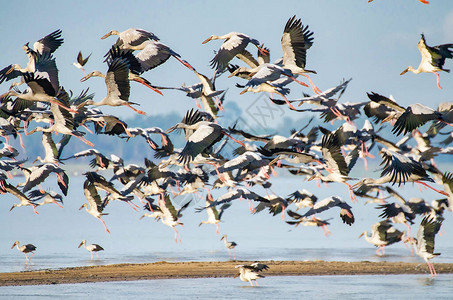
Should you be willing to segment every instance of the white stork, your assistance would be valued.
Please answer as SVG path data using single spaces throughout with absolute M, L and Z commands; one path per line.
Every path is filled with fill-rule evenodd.
M 418 230 L 416 239 L 412 238 L 408 238 L 407 241 L 414 243 L 416 252 L 419 256 L 425 260 L 427 264 L 432 277 L 436 276 L 437 274 L 432 263 L 429 260 L 441 254 L 439 253 L 434 253 L 435 240 L 435 236 L 439 231 L 443 221 L 436 221 L 431 218 L 427 216 L 422 220 Z
M 108 204 L 106 200 L 102 201 L 101 197 L 99 195 L 95 185 L 87 179 L 84 183 L 83 190 L 84 188 L 84 194 L 87 200 L 87 203 L 85 203 L 78 209 L 80 210 L 85 207 L 85 210 L 94 217 L 101 221 L 107 233 L 111 233 L 110 232 L 106 225 L 104 221 L 101 217 L 109 213 L 103 213 L 104 208 Z
M 371 228 L 371 236 L 369 236 L 367 231 L 365 231 L 361 234 L 360 234 L 359 238 L 363 236 L 368 243 L 372 244 L 377 247 L 376 254 L 379 255 L 384 255 L 386 245 L 387 246 L 396 243 L 403 240 L 405 233 L 398 230 L 394 227 L 392 225 L 388 220 L 386 220 L 373 224 Z
M 253 285 L 253 280 L 255 283 L 257 287 L 258 285 L 257 280 L 258 278 L 262 278 L 266 277 L 258 273 L 262 271 L 270 268 L 267 265 L 259 263 L 254 263 L 250 265 L 238 265 L 234 267 L 239 268 L 240 273 L 234 276 L 234 278 L 238 277 L 239 276 L 242 281 L 247 281 L 249 282 L 252 287 Z
M 27 244 L 20 246 L 20 245 L 19 241 L 17 241 L 12 245 L 11 249 L 13 249 L 16 245 L 16 248 L 24 254 L 26 258 L 26 263 L 28 263 L 33 255 L 34 255 L 34 251 L 38 248 L 32 244 Z M 27 253 L 32 253 L 30 257 L 27 256 Z
M 453 44 L 448 44 L 438 45 L 433 47 L 427 46 L 424 34 L 421 34 L 421 38 L 418 44 L 418 48 L 420 52 L 421 56 L 421 61 L 417 69 L 411 66 L 404 70 L 400 75 L 402 75 L 409 71 L 413 72 L 414 74 L 418 74 L 423 72 L 428 73 L 435 73 L 437 80 L 437 86 L 440 90 L 442 88 L 439 83 L 439 76 L 438 72 L 441 71 L 450 72 L 450 70 L 443 68 L 446 58 L 453 58 L 453 50 L 449 50 L 451 48 L 453 49 Z
M 261 52 L 266 52 L 266 50 L 262 49 L 259 41 L 248 36 L 242 33 L 235 32 L 231 32 L 222 36 L 212 35 L 201 43 L 204 44 L 212 40 L 221 39 L 225 40 L 217 53 L 211 61 L 211 66 L 216 69 L 216 72 L 220 72 L 226 69 L 229 63 L 236 55 L 240 53 L 246 48 L 249 43 L 251 43 L 257 47 Z
M 351 226 L 355 221 L 355 219 L 350 206 L 339 197 L 337 196 L 331 196 L 315 203 L 313 207 L 308 210 L 302 217 L 307 217 L 324 211 L 337 206 L 340 208 L 340 216 L 343 222 Z
M 91 76 L 96 76 L 105 78 L 106 88 L 107 86 L 107 96 L 99 102 L 95 102 L 90 99 L 87 100 L 78 105 L 78 108 L 88 105 L 103 106 L 101 105 L 116 106 L 127 106 L 140 114 L 145 115 L 146 113 L 131 106 L 131 104 L 137 104 L 129 101 L 130 90 L 129 75 L 129 64 L 126 59 L 117 58 L 108 62 L 108 71 L 106 75 L 96 71 L 95 70 Z M 87 75 L 86 77 L 82 78 L 82 81 L 86 80 Z
M 96 258 L 99 259 L 98 253 L 97 252 L 104 250 L 105 249 L 101 246 L 97 244 L 87 244 L 87 242 L 88 241 L 84 240 L 79 244 L 78 248 L 79 248 L 83 245 L 85 249 L 89 251 L 91 255 L 91 261 L 93 258 L 93 252 L 95 252 L 96 254 Z
M 227 234 L 224 234 L 221 238 L 220 240 L 224 240 L 225 247 L 228 249 L 229 254 L 229 258 L 231 258 L 231 250 L 233 250 L 233 259 L 236 259 L 235 250 L 235 248 L 238 244 L 233 241 L 228 241 L 227 238 Z
M 116 30 L 112 30 L 103 36 L 102 35 L 101 39 L 105 39 L 113 34 L 118 36 L 117 42 L 114 44 L 122 49 L 141 50 L 146 46 L 146 44 L 149 40 L 153 40 L 158 41 L 159 39 L 157 36 L 150 32 L 143 29 L 135 28 L 130 28 L 124 31 L 120 32 Z

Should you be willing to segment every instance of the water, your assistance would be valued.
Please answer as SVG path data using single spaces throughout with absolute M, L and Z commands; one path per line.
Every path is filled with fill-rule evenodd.
M 110 214 L 103 217 L 112 234 L 107 234 L 101 223 L 83 210 L 77 210 L 85 201 L 82 188 L 84 177 L 71 177 L 70 188 L 62 209 L 53 204 L 38 207 L 39 215 L 35 215 L 30 206 L 8 210 L 17 200 L 9 195 L 2 196 L 0 204 L 0 224 L 3 228 L 0 241 L 0 272 L 4 272 L 125 263 L 144 263 L 160 261 L 224 261 L 229 259 L 228 253 L 220 238 L 224 233 L 228 234 L 228 239 L 237 242 L 236 255 L 238 260 L 314 260 L 339 261 L 400 261 L 425 263 L 419 256 L 411 256 L 410 252 L 402 243 L 387 247 L 385 256 L 376 256 L 374 247 L 358 237 L 364 230 L 370 230 L 371 225 L 379 220 L 380 211 L 375 209 L 373 204 L 364 205 L 363 199 L 357 204 L 352 204 L 356 222 L 350 227 L 341 222 L 338 209 L 332 209 L 319 215 L 323 219 L 332 218 L 330 228 L 332 235 L 325 238 L 320 228 L 306 227 L 294 227 L 286 224 L 280 215 L 273 217 L 265 211 L 255 215 L 250 214 L 247 201 L 236 201 L 224 214 L 220 229 L 220 234 L 216 235 L 214 225 L 197 225 L 208 217 L 205 212 L 196 213 L 194 208 L 203 206 L 205 201 L 194 197 L 191 205 L 183 214 L 184 227 L 177 226 L 183 243 L 175 243 L 172 229 L 150 218 L 138 219 L 144 213 L 141 209 L 137 212 L 125 203 L 113 202 L 105 209 Z M 192 296 L 210 294 L 204 290 L 206 281 L 212 289 L 224 286 L 235 289 L 231 298 L 240 298 L 238 294 L 245 293 L 249 299 L 258 290 L 262 298 L 271 290 L 274 297 L 280 293 L 291 295 L 296 292 L 315 293 L 316 289 L 305 283 L 310 282 L 319 287 L 326 278 L 322 277 L 270 277 L 262 280 L 263 285 L 260 289 L 251 289 L 237 279 L 220 279 L 158 280 L 146 282 L 80 284 L 65 286 L 54 286 L 7 288 L 1 290 L 0 295 L 50 295 L 44 291 L 52 290 L 58 297 L 67 295 L 75 299 L 84 289 L 88 289 L 98 296 L 102 296 L 102 290 L 106 287 L 118 290 L 118 297 L 125 297 L 128 291 L 137 289 L 158 297 L 165 298 L 166 292 L 173 285 L 191 286 Z M 347 188 L 341 184 L 332 184 L 321 189 L 317 188 L 314 182 L 306 182 L 299 178 L 280 176 L 272 179 L 274 192 L 285 196 L 300 188 L 305 188 L 315 193 L 320 199 L 332 195 L 338 195 L 349 202 Z M 446 212 L 442 236 L 437 236 L 435 250 L 443 254 L 433 260 L 434 264 L 442 262 L 453 262 L 453 241 L 450 237 L 453 223 L 450 213 Z M 378 281 L 376 290 L 384 284 L 386 276 L 341 276 L 328 278 L 330 284 L 347 284 L 342 293 L 352 293 L 359 288 L 361 278 L 371 278 Z M 396 281 L 419 286 L 417 290 L 431 289 L 423 281 L 438 286 L 443 291 L 442 283 L 452 277 L 443 275 L 430 282 L 429 275 L 412 276 L 402 275 Z M 430 201 L 439 198 L 437 193 L 427 190 L 419 191 L 417 187 L 409 184 L 398 191 L 405 197 L 421 196 Z M 30 263 L 26 265 L 24 255 L 15 249 L 10 249 L 15 240 L 37 246 L 37 251 Z M 101 245 L 106 250 L 99 253 L 100 259 L 90 260 L 90 254 L 84 248 L 76 248 L 83 239 Z M 182 196 L 173 199 L 177 208 L 191 198 Z M 421 217 L 417 217 L 413 230 L 415 235 Z M 264 195 L 265 191 L 259 187 L 254 190 Z M 333 290 L 326 298 L 336 298 Z M 390 290 L 399 293 L 399 286 Z M 401 224 L 398 229 L 406 230 Z M 57 179 L 49 178 L 48 182 Z
M 260 279 L 258 287 L 252 287 L 246 282 L 231 278 L 177 279 L 135 281 L 125 282 L 92 283 L 78 284 L 68 284 L 45 286 L 0 287 L 0 299 L 22 298 L 37 299 L 80 299 L 84 298 L 105 299 L 131 299 L 135 298 L 166 299 L 306 299 L 425 299 L 428 294 L 435 299 L 451 299 L 453 292 L 453 274 L 439 275 L 435 280 L 422 275 L 377 275 L 343 276 L 300 276 L 268 277 Z

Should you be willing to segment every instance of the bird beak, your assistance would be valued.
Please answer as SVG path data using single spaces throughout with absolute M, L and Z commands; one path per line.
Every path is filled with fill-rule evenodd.
M 364 232 L 360 234 L 358 238 L 361 238 L 364 234 Z
M 87 76 L 82 77 L 80 80 L 80 82 L 84 82 L 85 81 L 89 78 L 91 77 L 87 75 Z
M 84 107 L 86 105 L 85 101 L 81 103 L 77 106 L 77 110 Z
M 352 185 L 351 186 L 352 189 L 355 189 L 361 185 L 363 183 L 360 181 Z
M 140 220 L 144 218 L 145 216 L 146 215 L 142 215 L 139 219 Z
M 11 249 L 13 249 L 16 245 L 17 243 L 16 242 L 12 245 Z
M 78 247 L 79 249 L 83 244 L 83 242 L 81 242 Z
M 400 73 L 400 75 L 402 75 L 406 73 L 407 71 L 408 73 L 409 68 L 406 68 L 405 70 Z
M 14 67 L 11 67 L 5 74 L 7 75 L 11 73 L 14 69 Z
M 165 133 L 168 133 L 166 134 L 173 132 L 177 127 L 177 125 L 174 126 L 166 130 Z
M 247 92 L 247 89 L 245 89 L 241 91 L 240 94 L 241 95 Z
M 13 205 L 10 209 L 9 211 L 12 211 L 13 210 L 15 206 Z
M 201 43 L 204 44 L 210 41 L 211 39 L 212 41 L 212 36 L 208 38 Z
M 78 209 L 81 210 L 85 207 L 85 204 L 84 204 Z
M 5 98 L 7 97 L 9 92 L 8 92 L 4 93 L 5 94 L 0 95 L 0 99 Z
M 307 179 L 307 181 L 311 181 L 311 180 L 315 179 L 316 175 L 315 175 L 311 176 L 311 177 Z
M 101 37 L 101 39 L 105 39 L 111 35 L 111 32 L 108 32 L 108 33 Z
M 236 277 L 240 276 L 240 273 L 236 273 L 238 274 L 235 274 L 233 278 L 238 278 Z

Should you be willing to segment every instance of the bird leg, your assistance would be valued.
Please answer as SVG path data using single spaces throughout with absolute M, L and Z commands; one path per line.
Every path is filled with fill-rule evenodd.
M 82 124 L 81 126 L 85 128 L 90 134 L 93 134 L 92 130 L 89 129 L 86 125 Z
M 101 218 L 98 218 L 102 223 L 103 224 L 105 229 L 107 232 L 108 233 L 110 234 L 110 232 L 105 223 Z
M 18 132 L 17 133 L 19 136 L 20 142 L 20 146 L 21 144 L 22 149 L 26 149 L 25 148 L 23 141 L 22 135 Z M 8 145 L 8 148 L 10 148 L 10 145 Z M 12 150 L 11 148 L 10 150 Z
M 91 147 L 94 147 L 94 144 L 89 141 L 83 137 L 74 135 L 75 134 L 71 133 L 69 134 L 77 138 L 86 144 Z
M 202 108 L 198 100 L 199 99 L 194 99 L 196 105 L 198 109 L 202 109 Z
M 96 251 L 96 258 L 99 259 L 98 253 Z
M 351 185 L 345 182 L 342 183 L 346 185 L 347 185 L 349 190 L 349 194 L 352 202 L 357 202 L 358 204 L 358 199 L 356 197 L 354 193 L 354 191 Z
M 248 199 L 248 203 L 249 209 L 253 214 L 256 213 L 256 210 L 253 206 L 250 199 L 249 201 Z
M 175 237 L 174 235 L 175 243 L 179 242 L 178 241 L 178 238 L 180 243 L 181 243 L 181 239 L 178 232 L 174 226 L 173 228 L 175 232 Z
M 445 196 L 449 197 L 448 193 L 447 193 L 444 191 L 443 191 L 436 189 L 433 187 L 429 185 L 424 182 L 420 181 L 415 181 L 415 182 L 420 184 L 433 190 Z
M 294 81 L 298 83 L 303 86 L 308 87 L 308 85 L 303 82 L 300 81 L 295 78 L 295 77 L 284 74 L 282 74 L 288 77 Z
M 313 83 L 310 77 L 306 74 L 302 73 L 303 74 L 299 74 L 307 78 L 312 89 L 316 94 L 318 94 L 322 93 L 320 89 Z
M 326 237 L 330 235 L 331 235 L 331 233 L 326 224 L 323 224 L 321 227 L 322 231 L 323 229 L 324 234 Z
M 137 78 L 133 79 L 133 80 L 142 84 L 146 86 L 157 93 L 163 96 L 162 92 L 156 88 L 155 88 L 148 84 L 141 78 Z
M 240 141 L 235 139 L 230 135 L 224 131 L 222 131 L 222 133 L 234 141 L 238 143 L 242 146 L 245 147 L 244 143 Z
M 216 233 L 218 236 L 219 232 L 219 224 L 218 223 L 214 225 L 216 225 Z
M 90 250 L 91 258 L 89 259 L 93 260 L 93 252 L 91 251 Z
M 185 66 L 191 70 L 193 71 L 195 70 L 187 61 L 183 60 L 182 60 L 176 56 L 174 55 L 172 56 L 175 58 Z
M 439 89 L 443 89 L 442 88 L 440 85 L 440 81 L 439 83 L 440 80 L 438 72 L 433 72 L 436 76 L 437 86 Z
M 77 110 L 72 109 L 66 106 L 60 102 L 59 101 L 49 100 L 49 102 L 55 104 L 68 111 L 69 112 L 76 114 L 77 112 Z
M 137 109 L 133 107 L 129 104 L 123 104 L 123 105 L 128 107 L 135 111 L 136 112 L 142 115 L 146 115 L 147 114 L 143 111 Z

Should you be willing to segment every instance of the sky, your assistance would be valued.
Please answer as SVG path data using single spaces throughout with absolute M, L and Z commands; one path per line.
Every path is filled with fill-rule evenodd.
M 14 62 L 26 66 L 27 58 L 21 47 L 27 42 L 33 42 L 57 29 L 63 30 L 64 43 L 54 54 L 57 60 L 61 85 L 77 94 L 88 86 L 96 95 L 94 101 L 100 101 L 106 94 L 105 82 L 98 77 L 82 83 L 83 72 L 71 65 L 80 49 L 85 56 L 93 53 L 86 67 L 87 72 L 94 70 L 106 72 L 107 66 L 103 61 L 103 56 L 115 41 L 116 36 L 101 40 L 101 36 L 113 29 L 121 31 L 134 27 L 151 31 L 183 58 L 192 64 L 200 73 L 211 76 L 213 71 L 209 65 L 215 51 L 220 48 L 222 41 L 214 41 L 201 45 L 202 41 L 213 34 L 222 35 L 232 31 L 242 32 L 258 40 L 270 48 L 272 62 L 282 56 L 280 41 L 284 26 L 288 19 L 295 15 L 314 32 L 314 45 L 308 50 L 306 68 L 316 70 L 317 74 L 312 76 L 313 81 L 322 90 L 335 86 L 345 79 L 353 78 L 341 101 L 360 102 L 367 100 L 366 93 L 371 91 L 386 95 L 393 95 L 398 103 L 405 106 L 414 103 L 422 103 L 435 109 L 440 102 L 452 101 L 453 74 L 440 73 L 441 90 L 436 87 L 435 75 L 406 73 L 403 77 L 398 74 L 410 65 L 417 67 L 420 61 L 420 56 L 417 46 L 421 33 L 425 34 L 428 45 L 453 43 L 453 0 L 431 0 L 429 5 L 425 5 L 416 0 L 375 0 L 369 4 L 367 0 L 253 1 L 193 1 L 11 1 L 3 2 L 0 12 L 2 45 L 0 57 L 0 69 Z M 163 97 L 137 83 L 132 83 L 130 101 L 141 103 L 140 109 L 146 111 L 149 116 L 165 114 L 174 111 L 182 114 L 194 106 L 193 101 L 180 91 L 165 90 Z M 177 61 L 172 58 L 164 64 L 142 75 L 155 85 L 179 87 L 183 82 L 188 85 L 198 82 L 194 74 Z M 259 96 L 255 94 L 238 95 L 241 90 L 234 86 L 236 82 L 243 84 L 243 80 L 224 75 L 217 80 L 217 90 L 228 89 L 226 103 L 236 104 L 245 111 Z M 101 109 L 107 113 L 114 113 L 124 118 L 133 117 L 136 113 L 125 107 Z M 303 92 L 312 93 L 311 89 L 292 83 L 290 98 L 300 98 Z M 302 114 L 284 109 L 285 117 L 298 118 Z M 0 87 L 0 93 L 5 93 L 11 83 L 3 83 Z M 453 68 L 453 61 L 448 59 L 445 68 Z M 250 44 L 249 50 L 256 54 L 256 48 Z M 234 63 L 243 63 L 236 59 Z

